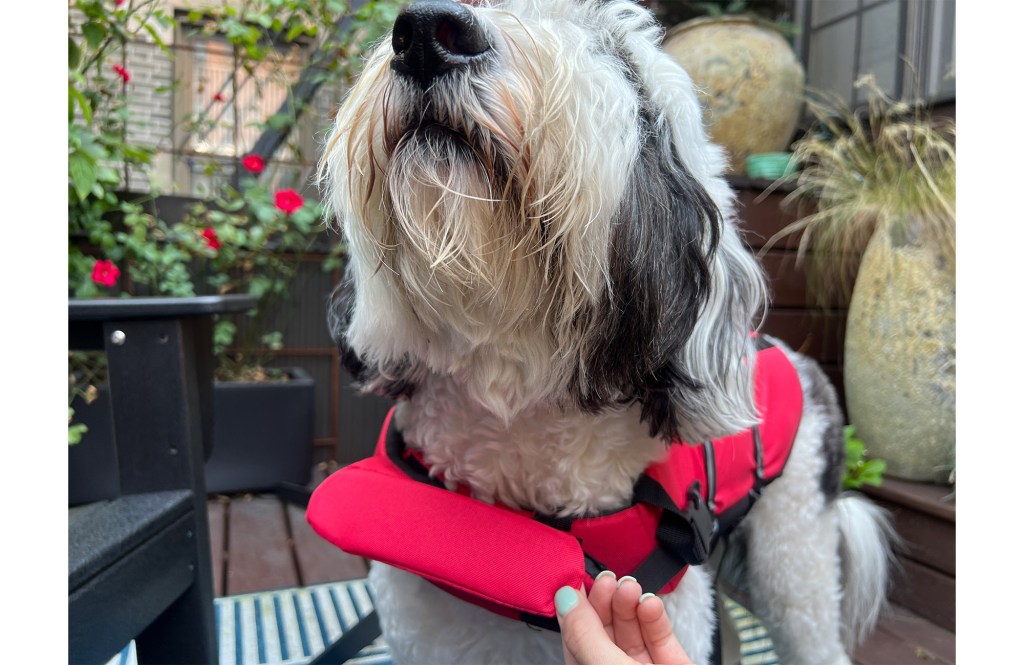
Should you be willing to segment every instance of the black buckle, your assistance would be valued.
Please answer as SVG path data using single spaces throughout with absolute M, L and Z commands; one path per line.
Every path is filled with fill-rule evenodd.
M 709 558 L 715 538 L 718 534 L 719 526 L 718 522 L 708 505 L 701 495 L 699 482 L 695 481 L 687 491 L 687 506 L 679 516 L 684 520 L 693 536 L 691 552 L 682 554 L 690 565 L 701 565 Z

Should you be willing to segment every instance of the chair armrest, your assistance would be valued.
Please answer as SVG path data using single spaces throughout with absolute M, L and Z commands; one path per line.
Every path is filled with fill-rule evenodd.
M 73 593 L 102 571 L 182 516 L 186 515 L 193 507 L 191 491 L 184 490 L 129 495 L 92 505 L 86 511 L 69 512 L 68 539 L 69 593 Z

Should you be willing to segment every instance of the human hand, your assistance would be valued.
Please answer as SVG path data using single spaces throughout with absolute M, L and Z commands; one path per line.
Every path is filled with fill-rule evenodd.
M 566 665 L 636 665 L 640 663 L 656 663 L 660 665 L 694 665 L 674 635 L 661 599 L 652 593 L 642 594 L 642 589 L 633 577 L 625 576 L 617 582 L 613 573 L 604 570 L 596 579 L 588 596 L 581 591 L 567 586 L 558 590 L 554 598 L 563 641 L 563 649 Z

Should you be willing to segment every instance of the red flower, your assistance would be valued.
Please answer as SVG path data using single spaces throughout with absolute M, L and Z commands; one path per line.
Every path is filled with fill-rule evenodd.
M 224 102 L 225 98 L 222 94 L 218 92 L 213 97 L 213 101 L 218 102 Z
M 120 269 L 110 260 L 97 260 L 94 264 L 91 277 L 93 282 L 105 287 L 111 287 L 115 285 L 120 275 Z
M 288 214 L 290 214 L 302 207 L 304 200 L 294 189 L 286 189 L 275 192 L 275 204 L 277 208 Z
M 119 65 L 113 65 L 112 69 L 122 78 L 125 83 L 129 82 L 131 78 L 130 74 L 127 69 Z
M 243 167 L 252 173 L 257 174 L 261 173 L 264 169 L 265 163 L 262 157 L 256 154 L 248 154 L 243 157 L 241 162 Z
M 209 248 L 213 250 L 217 250 L 221 247 L 221 243 L 215 231 L 212 227 L 207 227 L 202 232 L 202 236 L 205 240 Z
M 125 0 L 115 0 L 115 6 L 119 6 L 123 4 Z

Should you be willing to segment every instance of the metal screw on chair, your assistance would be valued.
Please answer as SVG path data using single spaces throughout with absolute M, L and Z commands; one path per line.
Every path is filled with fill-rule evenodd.
M 123 331 L 119 330 L 115 330 L 111 335 L 111 342 L 115 345 L 121 346 L 125 343 L 126 339 L 126 335 Z

